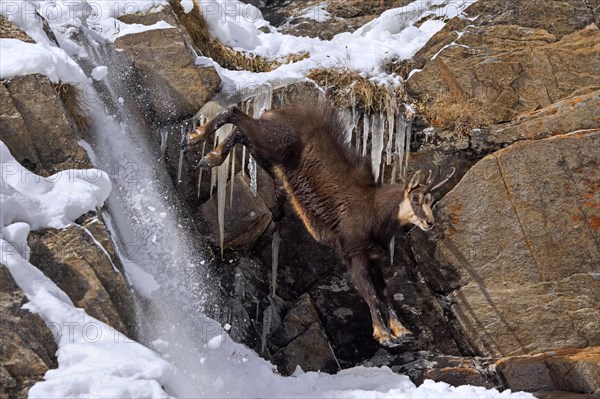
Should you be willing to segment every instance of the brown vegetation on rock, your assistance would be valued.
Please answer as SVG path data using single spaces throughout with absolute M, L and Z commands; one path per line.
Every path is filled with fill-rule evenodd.
M 336 69 L 313 69 L 308 73 L 307 77 L 317 83 L 325 92 L 327 99 L 340 108 L 348 108 L 354 105 L 367 111 L 382 111 L 388 107 L 395 107 L 397 99 L 402 98 L 403 92 L 402 85 L 391 89 L 383 84 L 378 84 L 367 78 L 357 72 L 344 69 L 340 70 Z

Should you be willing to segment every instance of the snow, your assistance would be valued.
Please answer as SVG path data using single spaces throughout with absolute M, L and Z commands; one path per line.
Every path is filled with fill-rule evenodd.
M 45 178 L 31 172 L 19 164 L 13 157 L 4 143 L 0 141 L 0 156 L 2 168 L 2 180 L 0 184 L 0 197 L 2 201 L 2 209 L 0 213 L 0 225 L 6 226 L 16 222 L 26 222 L 35 230 L 46 227 L 62 228 L 83 214 L 102 205 L 107 198 L 111 190 L 111 183 L 106 173 L 97 169 L 79 170 L 65 170 Z
M 93 69 L 91 73 L 93 79 L 97 81 L 99 81 L 103 79 L 107 76 L 108 72 L 108 68 L 105 66 L 100 66 L 93 68 Z
M 180 3 L 183 9 L 186 14 L 192 11 L 194 4 L 193 0 L 181 0 L 181 3 Z
M 329 41 L 313 38 L 285 35 L 271 28 L 267 34 L 258 29 L 269 25 L 256 7 L 233 0 L 206 0 L 202 2 L 201 11 L 207 20 L 211 34 L 225 44 L 238 50 L 272 59 L 281 59 L 290 54 L 307 53 L 308 58 L 289 64 L 284 64 L 271 72 L 259 73 L 251 73 L 247 71 L 231 71 L 214 64 L 223 80 L 226 90 L 233 91 L 270 82 L 275 86 L 291 81 L 303 79 L 307 72 L 316 68 L 327 68 L 346 69 L 364 73 L 369 77 L 377 81 L 385 81 L 389 78 L 380 67 L 386 59 L 406 59 L 411 57 L 436 33 L 446 24 L 442 20 L 459 15 L 474 0 L 417 0 L 405 6 L 388 10 L 356 31 L 340 33 Z M 422 23 L 418 28 L 412 24 L 426 17 L 434 17 Z M 200 56 L 196 64 L 208 64 L 209 60 Z M 437 5 L 436 9 L 430 10 L 432 5 Z
M 171 25 L 166 22 L 161 20 L 152 25 L 136 24 L 128 24 L 118 21 L 117 27 L 117 31 L 111 38 L 113 41 L 122 36 L 140 33 L 147 31 L 161 29 L 174 29 L 175 27 Z
M 318 22 L 325 22 L 331 18 L 331 14 L 326 10 L 327 4 L 326 2 L 322 2 L 314 6 L 309 7 L 302 11 L 304 13 L 298 17 L 303 18 L 314 20 Z
M 52 83 L 85 83 L 87 78 L 82 70 L 63 49 L 46 44 L 38 43 L 27 43 L 17 39 L 2 38 L 0 41 L 0 79 L 5 79 L 16 76 L 39 73 L 47 76 Z

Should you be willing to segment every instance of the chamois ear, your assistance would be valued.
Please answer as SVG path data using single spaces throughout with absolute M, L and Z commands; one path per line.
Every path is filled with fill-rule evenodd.
M 408 193 L 409 192 L 413 189 L 418 186 L 420 179 L 421 170 L 417 170 L 414 174 L 406 187 L 405 191 Z

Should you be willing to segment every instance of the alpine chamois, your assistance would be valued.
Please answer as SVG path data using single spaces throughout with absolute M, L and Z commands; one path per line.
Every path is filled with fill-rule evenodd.
M 411 332 L 401 324 L 393 308 L 391 296 L 386 287 L 382 272 L 382 262 L 389 256 L 389 242 L 402 225 L 414 224 L 424 230 L 430 230 L 434 222 L 431 206 L 433 199 L 430 193 L 449 180 L 454 171 L 439 183 L 434 186 L 430 173 L 424 184 L 420 184 L 420 171 L 416 172 L 407 184 L 377 185 L 368 158 L 358 155 L 344 140 L 344 127 L 339 115 L 332 107 L 318 104 L 311 106 L 290 107 L 267 111 L 258 119 L 253 119 L 234 106 L 228 108 L 203 125 L 188 132 L 186 146 L 193 146 L 208 139 L 222 126 L 229 123 L 234 125 L 233 132 L 201 160 L 198 166 L 211 168 L 222 164 L 236 142 L 245 145 L 259 164 L 280 182 L 285 190 L 293 207 L 315 240 L 335 248 L 339 256 L 349 268 L 353 284 L 369 306 L 372 320 L 374 338 L 383 345 L 392 346 L 414 339 Z M 382 315 L 387 315 L 387 324 Z

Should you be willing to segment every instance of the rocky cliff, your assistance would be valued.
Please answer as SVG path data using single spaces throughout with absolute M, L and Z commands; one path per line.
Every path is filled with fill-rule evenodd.
M 372 339 L 369 313 L 332 250 L 314 242 L 266 173 L 259 169 L 257 196 L 251 190 L 248 170 L 237 156 L 237 173 L 233 173 L 233 204 L 225 219 L 225 257 L 210 260 L 219 271 L 219 295 L 209 315 L 232 325 L 230 335 L 275 363 L 282 374 L 291 374 L 297 368 L 332 372 L 358 364 L 385 365 L 420 382 L 427 378 L 461 384 L 540 391 L 560 390 L 592 394 L 600 389 L 598 369 L 600 268 L 600 3 L 585 0 L 513 2 L 479 0 L 461 17 L 452 18 L 411 60 L 390 60 L 390 72 L 404 77 L 403 99 L 417 110 L 408 169 L 457 167 L 457 174 L 437 199 L 435 230 L 425 233 L 415 229 L 396 237 L 394 260 L 384 271 L 401 320 L 417 335 L 414 348 L 382 349 Z M 200 185 L 193 164 L 199 156 L 190 153 L 179 176 L 180 127 L 219 89 L 220 78 L 213 66 L 195 66 L 195 56 L 203 51 L 202 34 L 174 3 L 159 13 L 123 16 L 122 21 L 147 25 L 166 20 L 175 29 L 151 30 L 118 38 L 112 48 L 122 65 L 109 72 L 109 78 L 124 82 L 118 95 L 138 105 L 138 115 L 159 158 L 162 145 L 165 163 L 202 241 L 218 249 L 217 202 L 209 176 Z M 101 213 L 86 215 L 64 230 L 45 230 L 29 234 L 33 262 L 90 315 L 133 337 L 136 331 L 132 294 Z M 85 126 L 68 95 L 42 75 L 30 75 L 4 80 L 0 86 L 0 136 L 20 163 L 44 176 L 63 169 L 88 167 L 92 164 L 78 141 L 86 135 Z M 0 319 L 4 320 L 0 356 L 0 393 L 19 397 L 50 368 L 56 367 L 54 339 L 42 320 L 21 308 L 25 297 L 0 264 Z M 274 25 L 291 34 L 327 37 L 363 25 L 387 8 L 403 6 L 408 2 L 328 2 L 323 19 L 298 16 L 305 9 L 294 2 L 256 1 Z M 298 101 L 313 101 L 322 91 L 311 81 L 275 89 L 274 107 Z M 27 39 L 25 35 L 0 16 L 0 35 Z

